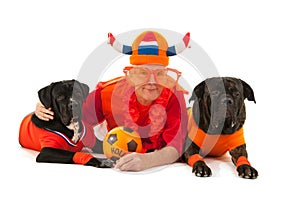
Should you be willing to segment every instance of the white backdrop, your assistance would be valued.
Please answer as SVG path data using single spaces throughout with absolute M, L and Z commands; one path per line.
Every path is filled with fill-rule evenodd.
M 189 198 L 196 199 L 208 198 L 213 199 L 244 199 L 271 198 L 300 199 L 296 184 L 299 179 L 298 166 L 298 114 L 300 110 L 298 102 L 298 75 L 296 71 L 300 66 L 299 55 L 300 49 L 299 6 L 296 0 L 268 1 L 261 0 L 245 1 L 238 0 L 218 1 L 183 1 L 161 1 L 153 0 L 146 3 L 139 1 L 31 1 L 15 1 L 0 2 L 0 19 L 1 29 L 0 33 L 1 107 L 1 148 L 2 153 L 0 174 L 2 186 L 0 198 L 49 199 L 100 199 L 104 198 L 121 199 L 159 199 L 168 198 L 185 199 Z M 38 89 L 54 81 L 76 78 L 87 57 L 102 43 L 106 41 L 108 31 L 117 34 L 141 28 L 151 28 L 168 29 L 183 34 L 189 31 L 192 39 L 204 49 L 222 76 L 233 76 L 241 78 L 250 84 L 254 91 L 257 103 L 247 102 L 247 118 L 245 128 L 245 135 L 251 163 L 260 173 L 258 180 L 245 180 L 237 177 L 228 157 L 224 157 L 216 161 L 208 160 L 213 172 L 213 177 L 200 179 L 194 176 L 189 166 L 178 164 L 154 169 L 139 173 L 124 173 L 111 169 L 99 169 L 75 165 L 47 164 L 35 164 L 36 152 L 23 150 L 18 143 L 18 128 L 23 117 L 35 109 Z

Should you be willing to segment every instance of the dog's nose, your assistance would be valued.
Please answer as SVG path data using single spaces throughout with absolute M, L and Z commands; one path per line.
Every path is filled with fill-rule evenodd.
M 233 99 L 230 97 L 224 97 L 221 101 L 222 104 L 226 104 L 229 105 L 233 104 Z

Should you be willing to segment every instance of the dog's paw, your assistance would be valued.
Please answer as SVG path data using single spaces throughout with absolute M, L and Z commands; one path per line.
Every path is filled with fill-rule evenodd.
M 240 177 L 248 179 L 256 179 L 258 177 L 258 173 L 256 169 L 249 165 L 245 164 L 241 165 L 237 168 L 238 174 Z
M 91 158 L 93 159 L 89 159 L 91 160 L 84 165 L 91 166 L 99 168 L 112 168 L 114 166 L 115 162 L 115 161 L 108 159 L 104 158 L 100 158 L 96 159 L 97 158 Z
M 193 166 L 193 171 L 191 172 L 195 173 L 196 176 L 201 177 L 208 177 L 212 175 L 211 169 L 208 167 L 204 161 L 197 161 Z

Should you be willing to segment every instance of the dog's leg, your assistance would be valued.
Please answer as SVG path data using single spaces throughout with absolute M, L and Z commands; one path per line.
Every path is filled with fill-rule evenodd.
M 211 169 L 208 167 L 204 161 L 203 157 L 199 154 L 201 154 L 201 149 L 193 142 L 188 138 L 187 138 L 185 146 L 188 147 L 183 155 L 183 160 L 193 168 L 192 173 L 195 173 L 196 176 L 201 177 L 208 177 L 212 175 Z
M 253 179 L 257 178 L 258 174 L 257 170 L 251 166 L 247 158 L 248 156 L 246 148 L 246 144 L 244 144 L 242 145 L 237 147 L 233 149 L 229 152 L 232 157 L 232 161 L 236 166 L 237 172 L 238 170 L 238 175 L 243 178 L 249 179 Z
M 103 154 L 103 141 L 100 140 L 96 138 L 96 142 L 93 148 L 92 149 L 93 152 Z
M 114 162 L 112 160 L 106 159 L 97 159 L 92 156 L 92 155 L 82 152 L 72 152 L 60 149 L 58 149 L 47 147 L 43 147 L 45 148 L 42 148 L 39 154 L 36 159 L 37 162 L 55 163 L 74 164 L 79 164 L 103 168 L 109 168 L 113 167 Z

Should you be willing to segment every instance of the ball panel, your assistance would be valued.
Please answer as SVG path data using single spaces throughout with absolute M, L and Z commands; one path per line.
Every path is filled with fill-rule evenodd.
M 103 141 L 103 151 L 107 158 L 114 159 L 114 160 L 119 158 L 131 152 L 137 152 L 141 153 L 142 151 L 142 142 L 140 136 L 133 130 L 127 127 L 116 127 L 107 133 Z
M 117 140 L 117 134 L 110 134 L 107 140 L 107 142 L 111 145 L 113 145 L 116 141 L 117 143 L 118 138 Z
M 132 133 L 134 132 L 134 130 L 128 127 L 122 127 L 125 132 Z
M 135 152 L 137 148 L 138 144 L 133 140 L 131 140 L 131 141 L 127 143 L 127 148 L 129 152 Z

